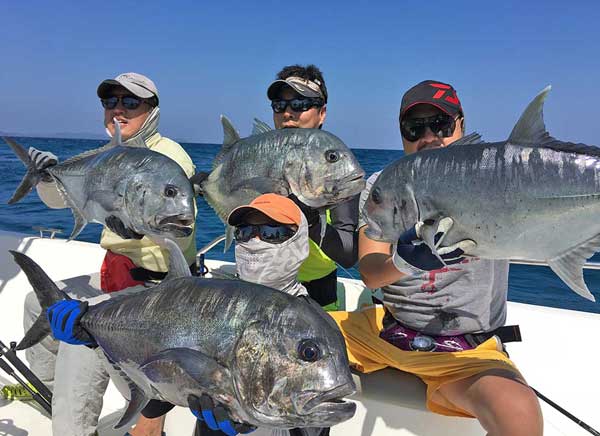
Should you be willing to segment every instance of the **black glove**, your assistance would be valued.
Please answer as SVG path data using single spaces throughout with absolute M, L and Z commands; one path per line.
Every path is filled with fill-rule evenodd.
M 220 405 L 215 406 L 215 404 L 209 395 L 203 393 L 200 398 L 194 395 L 188 395 L 188 405 L 192 413 L 200 420 L 205 421 L 208 427 L 212 430 L 219 430 L 230 436 L 234 436 L 240 433 L 249 433 L 257 429 L 256 427 L 246 424 L 232 421 L 226 409 Z
M 117 217 L 113 215 L 107 217 L 105 221 L 106 226 L 113 232 L 119 236 L 124 239 L 142 239 L 144 235 L 139 234 L 125 226 L 123 222 Z
M 318 223 L 319 223 L 320 217 L 319 211 L 305 204 L 298 199 L 294 194 L 291 194 L 287 197 L 290 199 L 299 207 L 306 218 L 309 228 Z

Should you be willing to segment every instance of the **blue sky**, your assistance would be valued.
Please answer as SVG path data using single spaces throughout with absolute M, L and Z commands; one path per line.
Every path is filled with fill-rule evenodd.
M 466 110 L 468 130 L 478 130 L 486 140 L 505 140 L 527 102 L 549 83 L 554 87 L 546 104 L 546 124 L 551 134 L 560 139 L 600 145 L 600 136 L 596 129 L 600 113 L 600 2 L 516 1 L 412 2 L 399 0 L 374 2 L 326 1 L 319 2 L 243 1 L 215 2 L 4 2 L 0 32 L 0 130 L 15 132 L 103 132 L 100 106 L 94 91 L 101 80 L 125 71 L 139 71 L 156 81 L 161 95 L 161 131 L 169 137 L 191 141 L 220 143 L 223 138 L 218 116 L 225 113 L 245 136 L 250 132 L 253 116 L 272 121 L 265 90 L 281 66 L 293 63 L 315 63 L 323 70 L 330 95 L 326 127 L 354 148 L 401 148 L 397 122 L 399 103 L 404 90 L 423 79 L 436 79 L 454 84 Z

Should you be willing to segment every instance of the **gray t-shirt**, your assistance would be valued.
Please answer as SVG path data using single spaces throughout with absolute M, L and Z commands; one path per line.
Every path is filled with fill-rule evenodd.
M 489 331 L 505 325 L 509 262 L 505 260 L 491 260 L 475 258 L 467 258 L 461 263 L 447 266 L 441 269 L 432 271 L 422 271 L 414 268 L 401 271 L 408 275 L 398 281 L 382 288 L 385 306 L 398 321 L 410 328 L 432 335 L 448 335 Z M 362 211 L 372 186 L 381 172 L 376 172 L 368 179 L 365 190 L 361 193 L 359 208 L 360 212 L 359 228 L 367 224 L 362 216 Z

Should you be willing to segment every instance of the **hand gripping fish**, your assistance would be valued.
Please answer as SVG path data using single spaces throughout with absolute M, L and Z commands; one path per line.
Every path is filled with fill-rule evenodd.
M 594 300 L 584 281 L 582 268 L 585 261 L 600 249 L 600 147 L 563 142 L 550 136 L 546 130 L 543 118 L 543 103 L 550 90 L 548 86 L 527 107 L 507 140 L 493 143 L 482 142 L 478 133 L 469 135 L 444 148 L 428 150 L 406 156 L 387 166 L 373 185 L 363 211 L 368 224 L 367 237 L 378 240 L 396 241 L 401 233 L 416 222 L 451 217 L 455 223 L 444 239 L 445 246 L 467 239 L 475 241 L 477 246 L 468 255 L 491 259 L 514 259 L 544 261 L 573 290 L 587 299 Z M 432 232 L 423 237 L 430 247 L 434 247 Z
M 13 204 L 25 196 L 44 178 L 50 177 L 55 184 L 65 203 L 72 211 L 75 224 L 69 239 L 74 239 L 90 221 L 105 225 L 121 235 L 119 228 L 124 228 L 140 236 L 177 238 L 190 235 L 195 221 L 195 208 L 193 187 L 183 170 L 176 162 L 164 155 L 147 148 L 141 139 L 139 144 L 122 145 L 120 127 L 118 121 L 115 125 L 116 132 L 111 142 L 104 147 L 83 153 L 58 164 L 42 170 L 37 170 L 25 149 L 10 138 L 3 138 L 27 167 L 24 178 L 8 203 Z

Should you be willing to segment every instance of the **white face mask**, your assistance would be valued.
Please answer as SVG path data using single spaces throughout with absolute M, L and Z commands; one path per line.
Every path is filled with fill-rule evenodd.
M 300 266 L 308 256 L 309 251 L 308 228 L 304 215 L 302 220 L 297 232 L 288 240 L 280 244 L 272 244 L 261 240 L 255 237 L 246 242 L 236 242 L 235 253 L 238 274 L 241 279 L 250 282 L 264 285 L 287 293 L 294 296 L 307 295 L 306 288 L 296 280 Z

